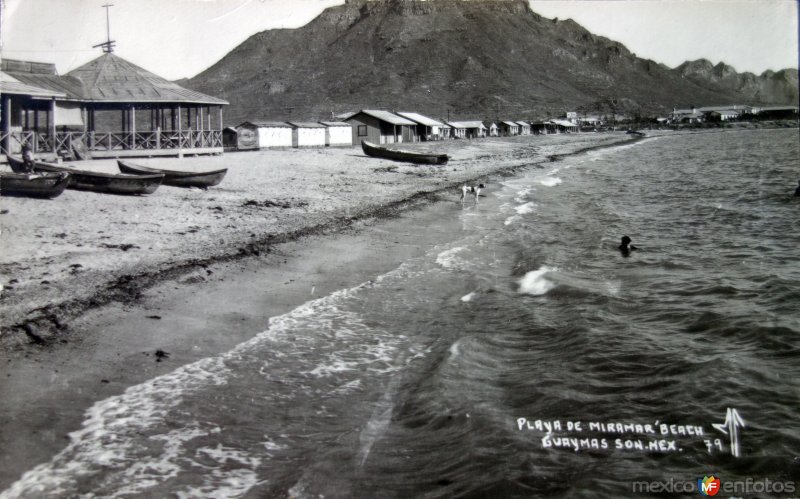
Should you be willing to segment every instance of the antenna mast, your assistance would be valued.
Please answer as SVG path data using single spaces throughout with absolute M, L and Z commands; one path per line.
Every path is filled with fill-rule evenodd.
M 107 26 L 107 41 L 101 43 L 93 46 L 93 48 L 102 47 L 104 53 L 109 53 L 113 52 L 114 46 L 116 42 L 110 38 L 110 25 L 109 8 L 113 6 L 113 4 L 106 4 L 101 7 L 106 8 Z

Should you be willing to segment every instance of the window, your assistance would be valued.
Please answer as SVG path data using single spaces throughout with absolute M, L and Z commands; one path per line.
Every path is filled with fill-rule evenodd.
M 359 137 L 362 137 L 367 136 L 367 126 L 365 125 L 358 125 L 358 127 L 357 132 Z

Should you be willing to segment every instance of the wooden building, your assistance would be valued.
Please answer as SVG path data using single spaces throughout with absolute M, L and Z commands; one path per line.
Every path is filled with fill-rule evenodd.
M 291 125 L 284 122 L 256 121 L 246 121 L 237 126 L 238 149 L 242 150 L 274 148 L 279 147 L 293 147 L 293 135 Z
M 499 136 L 499 130 L 497 124 L 494 122 L 488 121 L 484 121 L 483 124 L 485 127 L 487 131 L 487 136 L 491 137 L 495 137 Z
M 454 122 L 448 121 L 447 124 L 451 129 L 451 134 L 452 138 L 458 139 L 467 138 L 467 131 L 466 127 L 463 123 L 459 122 Z
M 530 135 L 531 133 L 531 128 L 530 123 L 523 121 L 518 121 L 520 122 L 516 122 L 519 126 L 519 134 L 522 135 Z
M 25 84 L 0 70 L 0 154 L 20 154 L 22 143 L 28 143 L 35 149 L 39 135 L 28 130 L 32 121 L 38 128 L 41 120 L 41 126 L 50 136 L 54 136 L 57 124 L 56 119 L 56 98 L 65 98 L 66 94 Z M 31 109 L 36 109 L 33 115 L 28 111 Z
M 345 146 L 352 146 L 353 144 L 352 140 L 353 138 L 351 126 L 347 123 L 338 121 L 322 121 L 321 123 L 325 128 L 325 145 L 330 147 Z
M 34 138 L 35 153 L 86 150 L 94 157 L 114 157 L 221 153 L 223 149 L 222 138 L 222 106 L 227 105 L 227 101 L 187 89 L 147 71 L 109 52 L 62 76 L 57 74 L 54 65 L 3 59 L 2 70 L 19 82 L 58 94 L 52 103 L 30 100 L 21 107 L 11 110 L 22 127 L 22 132 Z M 48 111 L 54 115 L 47 127 L 38 116 Z
M 353 143 L 358 145 L 364 140 L 377 144 L 388 144 L 404 142 L 413 142 L 417 139 L 415 122 L 387 111 L 379 110 L 361 110 L 344 120 L 352 126 Z
M 519 126 L 516 122 L 510 121 L 502 121 L 498 123 L 500 135 L 505 136 L 515 136 L 519 134 Z
M 448 122 L 457 132 L 459 137 L 468 138 L 468 139 L 485 137 L 487 133 L 487 129 L 481 121 L 462 121 L 458 122 Z
M 232 127 L 225 127 L 222 131 L 222 137 L 223 147 L 225 151 L 238 149 L 238 133 L 236 128 Z
M 416 123 L 417 130 L 416 133 L 420 140 L 424 140 L 428 141 L 433 140 L 442 140 L 442 129 L 443 123 L 423 115 L 411 112 L 397 112 L 398 115 Z
M 296 148 L 305 147 L 324 147 L 326 134 L 325 131 L 325 126 L 317 122 L 288 122 L 292 129 L 292 147 Z
M 579 131 L 579 126 L 576 124 L 566 120 L 560 119 L 551 119 L 546 123 L 551 124 L 556 133 L 573 133 Z

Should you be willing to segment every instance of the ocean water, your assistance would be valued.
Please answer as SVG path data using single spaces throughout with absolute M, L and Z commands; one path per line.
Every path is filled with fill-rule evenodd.
M 726 495 L 770 496 L 788 492 L 800 475 L 800 198 L 791 197 L 800 175 L 797 129 L 666 136 L 537 164 L 514 176 L 493 177 L 478 202 L 439 202 L 423 228 L 413 213 L 405 217 L 427 253 L 357 286 L 309 302 L 271 321 L 267 330 L 229 352 L 188 365 L 94 405 L 64 451 L 24 475 L 0 497 L 455 497 L 628 497 L 679 491 L 695 497 L 698 478 L 713 475 L 725 482 L 773 483 L 773 488 Z M 626 258 L 617 249 L 621 235 L 629 235 L 638 249 Z M 434 233 L 448 243 L 426 243 L 425 233 Z M 642 489 L 642 482 L 662 484 L 663 489 Z

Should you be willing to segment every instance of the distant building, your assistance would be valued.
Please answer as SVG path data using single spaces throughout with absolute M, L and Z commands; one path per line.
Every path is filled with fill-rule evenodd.
M 705 115 L 696 108 L 688 109 L 674 109 L 670 116 L 670 121 L 674 123 L 700 123 L 705 121 Z
M 498 125 L 500 135 L 505 136 L 514 136 L 519 135 L 519 126 L 516 122 L 510 121 L 500 121 Z
M 515 122 L 519 125 L 519 134 L 522 135 L 530 135 L 531 133 L 531 128 L 530 124 L 524 121 L 517 121 L 519 122 Z
M 412 112 L 397 112 L 396 114 L 411 121 L 415 122 L 417 127 L 416 134 L 421 140 L 440 140 L 442 138 L 442 123 L 436 120 L 420 114 Z
M 471 139 L 474 138 L 481 138 L 486 136 L 487 132 L 486 128 L 481 121 L 462 121 L 458 122 L 448 122 L 449 125 L 453 127 L 459 137 Z
M 237 133 L 238 149 L 242 150 L 271 148 L 282 147 L 293 147 L 293 135 L 291 125 L 283 122 L 257 121 L 246 121 L 236 127 Z
M 225 127 L 222 131 L 223 148 L 227 151 L 233 149 L 238 149 L 238 133 L 235 127 Z
M 292 147 L 296 148 L 307 147 L 324 147 L 326 139 L 326 130 L 325 126 L 317 122 L 287 122 L 292 128 Z
M 359 145 L 363 139 L 376 144 L 388 144 L 404 142 L 413 142 L 416 138 L 416 123 L 410 120 L 384 110 L 361 110 L 344 120 L 352 126 L 353 144 Z
M 741 117 L 741 113 L 737 111 L 733 110 L 722 110 L 716 111 L 717 110 L 704 113 L 708 121 L 730 121 L 735 120 Z
M 441 127 L 440 128 L 440 134 L 443 139 L 450 139 L 454 138 L 453 132 L 453 128 L 449 125 L 447 123 L 443 123 Z
M 573 133 L 579 131 L 578 125 L 566 120 L 558 119 L 552 119 L 545 123 L 551 125 L 555 129 L 555 133 Z
M 586 115 L 577 118 L 577 124 L 584 126 L 594 127 L 602 124 L 602 121 L 600 117 L 596 115 Z
M 499 130 L 497 124 L 493 122 L 489 121 L 488 121 L 483 122 L 483 123 L 487 130 L 487 136 L 492 137 L 497 137 L 499 134 Z
M 794 106 L 768 106 L 757 108 L 756 115 L 762 119 L 798 119 L 798 107 Z
M 347 122 L 335 122 L 323 121 L 319 122 L 326 127 L 325 141 L 325 145 L 330 147 L 343 146 L 352 146 L 352 128 Z
M 460 122 L 454 122 L 448 121 L 446 125 L 450 125 L 452 137 L 457 139 L 466 138 L 467 134 L 466 126 Z

